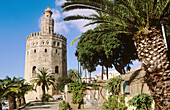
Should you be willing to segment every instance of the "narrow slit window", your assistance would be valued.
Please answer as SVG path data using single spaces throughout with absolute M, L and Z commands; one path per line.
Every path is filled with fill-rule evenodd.
M 58 66 L 56 66 L 55 69 L 55 73 L 59 73 Z
M 34 53 L 36 53 L 36 49 L 34 49 Z
M 45 49 L 45 54 L 47 51 L 47 49 Z
M 56 48 L 56 52 L 57 54 L 57 50 Z

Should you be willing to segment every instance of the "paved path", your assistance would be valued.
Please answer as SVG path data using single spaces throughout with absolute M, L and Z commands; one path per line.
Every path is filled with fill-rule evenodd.
M 58 102 L 32 102 L 24 108 L 22 109 L 19 110 L 58 110 L 59 109 L 59 105 L 60 101 L 56 101 Z

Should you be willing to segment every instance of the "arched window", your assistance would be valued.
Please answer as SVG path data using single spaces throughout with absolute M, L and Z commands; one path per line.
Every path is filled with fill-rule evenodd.
M 45 49 L 45 52 L 47 52 L 47 49 Z
M 34 49 L 34 53 L 36 53 L 36 49 Z
M 58 42 L 57 45 L 58 46 L 61 44 Z
M 33 66 L 32 71 L 32 73 L 36 73 L 36 66 Z
M 56 48 L 56 52 L 57 54 L 57 50 Z
M 55 73 L 59 73 L 58 66 L 56 66 L 55 69 Z

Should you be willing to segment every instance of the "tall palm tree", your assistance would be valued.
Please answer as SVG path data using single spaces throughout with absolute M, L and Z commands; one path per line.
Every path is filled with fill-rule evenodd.
M 42 95 L 43 97 L 46 93 L 46 89 L 48 92 L 49 88 L 49 87 L 51 84 L 54 88 L 55 86 L 55 79 L 53 74 L 51 73 L 47 73 L 47 70 L 49 69 L 43 68 L 41 69 L 39 69 L 39 73 L 35 73 L 35 78 L 34 76 L 32 80 L 31 81 L 31 82 L 36 83 L 35 88 L 36 90 L 37 86 L 41 86 L 43 93 Z
M 168 50 L 165 46 L 164 40 L 161 31 L 161 23 L 169 22 L 170 10 L 169 6 L 170 4 L 170 0 L 68 0 L 62 7 L 64 8 L 63 11 L 70 11 L 76 9 L 90 9 L 94 10 L 99 13 L 89 16 L 76 15 L 67 17 L 63 20 L 68 20 L 87 19 L 93 21 L 87 25 L 99 23 L 101 24 L 97 27 L 101 29 L 93 32 L 100 32 L 102 35 L 111 31 L 119 33 L 125 33 L 131 35 L 137 48 L 138 54 L 139 59 L 141 60 L 143 69 L 146 71 L 145 80 L 151 91 L 151 94 L 155 102 L 155 109 L 159 110 L 163 110 L 170 109 L 170 90 L 168 85 L 170 82 L 169 78 L 170 76 L 170 70 L 169 63 L 167 55 Z M 103 17 L 98 15 L 104 15 Z M 112 27 L 117 27 L 117 29 Z

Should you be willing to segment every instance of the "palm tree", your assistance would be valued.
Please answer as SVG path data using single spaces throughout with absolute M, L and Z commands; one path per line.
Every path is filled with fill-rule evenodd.
M 94 14 L 90 16 L 83 16 L 79 15 L 69 16 L 63 20 L 68 20 L 87 19 L 92 21 L 88 25 L 99 23 L 98 28 L 99 30 L 93 32 L 99 32 L 103 35 L 109 32 L 121 33 L 125 33 L 131 36 L 134 41 L 135 46 L 136 44 L 139 59 L 141 60 L 143 69 L 146 71 L 145 80 L 151 91 L 151 94 L 155 102 L 155 109 L 159 109 L 164 110 L 170 108 L 170 98 L 169 100 L 170 94 L 170 90 L 168 85 L 169 81 L 170 73 L 169 75 L 170 70 L 169 63 L 167 55 L 168 50 L 165 46 L 164 40 L 161 31 L 161 23 L 169 22 L 170 12 L 169 6 L 170 4 L 170 0 L 68 0 L 62 7 L 64 8 L 63 11 L 68 11 L 76 9 L 90 9 L 95 10 L 99 14 Z M 113 28 L 116 26 L 118 28 Z
M 49 86 L 52 85 L 54 88 L 55 86 L 54 82 L 55 84 L 55 79 L 53 74 L 51 73 L 48 74 L 47 71 L 49 69 L 41 68 L 43 69 L 39 69 L 39 72 L 41 73 L 35 73 L 35 78 L 34 76 L 32 80 L 31 81 L 31 82 L 36 83 L 35 88 L 36 90 L 37 86 L 41 86 L 43 92 L 42 96 L 44 96 L 46 93 L 46 89 L 48 91 L 49 90 Z
M 21 106 L 25 104 L 26 104 L 25 95 L 26 93 L 27 95 L 28 91 L 32 91 L 33 90 L 33 86 L 28 83 L 25 83 L 25 80 L 23 80 L 22 79 L 20 88 L 21 90 L 21 94 L 20 92 L 21 96 L 20 99 L 21 97 Z
M 18 86 L 20 90 L 20 91 L 17 95 L 16 93 L 17 101 L 17 107 L 19 107 L 25 104 L 26 104 L 25 98 L 25 94 L 29 93 L 27 92 L 33 90 L 33 86 L 28 84 L 29 83 L 25 83 L 25 80 L 21 78 L 18 78 L 16 81 L 17 84 L 18 82 Z
M 16 108 L 16 103 L 15 98 L 16 100 L 16 94 L 20 92 L 21 90 L 19 88 L 17 83 L 16 82 L 17 78 L 13 77 L 13 79 L 11 79 L 11 78 L 7 76 L 4 80 L 1 80 L 1 88 L 3 92 L 1 96 L 1 97 L 9 99 L 8 100 L 9 106 L 9 110 L 12 110 Z

